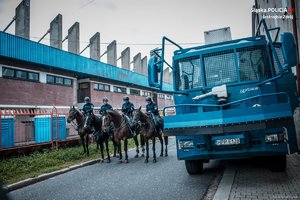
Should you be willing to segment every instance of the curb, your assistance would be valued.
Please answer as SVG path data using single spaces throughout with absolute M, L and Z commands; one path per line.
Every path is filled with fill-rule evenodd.
M 236 169 L 232 167 L 228 167 L 230 168 L 226 168 L 223 174 L 222 178 L 220 182 L 217 190 L 213 199 L 214 200 L 228 200 L 230 195 L 231 190 L 234 180 L 236 172 Z
M 99 159 L 95 159 L 93 160 L 87 161 L 79 164 L 73 165 L 69 167 L 56 171 L 44 174 L 42 174 L 36 177 L 26 179 L 9 185 L 3 186 L 3 190 L 6 192 L 8 192 L 25 187 L 27 186 L 53 177 L 79 168 L 90 165 L 95 164 L 101 160 Z

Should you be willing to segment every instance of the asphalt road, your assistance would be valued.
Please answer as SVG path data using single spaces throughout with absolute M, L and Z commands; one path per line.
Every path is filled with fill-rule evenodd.
M 131 199 L 154 200 L 182 199 L 197 200 L 202 199 L 205 194 L 210 183 L 213 179 L 220 167 L 218 162 L 213 162 L 204 165 L 204 174 L 191 176 L 187 174 L 184 161 L 178 161 L 176 156 L 175 139 L 170 137 L 169 142 L 169 157 L 158 157 L 158 163 L 152 163 L 152 158 L 151 156 L 148 164 L 143 163 L 144 158 L 133 158 L 135 152 L 131 151 L 129 155 L 129 163 L 118 163 L 118 160 L 114 157 L 111 163 L 99 163 L 89 166 L 77 169 L 41 182 L 13 191 L 8 194 L 9 199 L 16 200 L 27 200 L 31 199 L 44 200 L 85 199 L 120 199 L 124 200 Z M 157 155 L 158 153 L 160 148 L 157 148 Z

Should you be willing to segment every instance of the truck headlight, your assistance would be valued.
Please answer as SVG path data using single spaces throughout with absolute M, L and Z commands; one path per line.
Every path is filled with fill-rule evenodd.
M 284 133 L 278 133 L 276 134 L 270 134 L 265 136 L 265 141 L 266 143 L 279 142 L 283 142 L 285 137 Z
M 192 149 L 194 148 L 194 144 L 192 139 L 186 139 L 182 140 L 178 140 L 178 143 L 179 149 Z
M 167 108 L 165 111 L 165 116 L 171 116 L 176 115 L 176 111 L 175 108 Z

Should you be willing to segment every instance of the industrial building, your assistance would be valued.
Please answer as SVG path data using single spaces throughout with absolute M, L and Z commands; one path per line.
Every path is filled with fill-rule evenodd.
M 142 57 L 141 53 L 136 54 L 131 61 L 129 47 L 124 49 L 119 58 L 117 56 L 117 41 L 113 41 L 107 46 L 107 50 L 100 55 L 100 32 L 95 33 L 91 38 L 90 42 L 81 52 L 79 48 L 79 23 L 75 22 L 69 29 L 67 35 L 63 40 L 62 33 L 62 15 L 58 14 L 50 24 L 50 28 L 38 42 L 30 40 L 30 0 L 23 0 L 16 9 L 15 17 L 0 34 L 0 112 L 1 120 L 0 149 L 5 148 L 40 143 L 46 143 L 57 139 L 64 140 L 71 136 L 76 136 L 77 132 L 68 124 L 66 125 L 65 117 L 59 118 L 67 115 L 68 108 L 73 105 L 82 108 L 84 97 L 89 96 L 97 111 L 102 104 L 102 98 L 107 97 L 114 109 L 120 109 L 123 103 L 123 96 L 128 96 L 137 109 L 140 105 L 145 108 L 145 97 L 150 96 L 157 102 L 160 109 L 173 103 L 171 92 L 159 93 L 148 86 L 147 67 L 147 56 Z M 169 74 L 168 83 L 164 83 L 163 90 L 170 91 L 174 88 L 170 82 L 170 72 Z M 6 33 L 7 28 L 15 22 L 15 35 Z M 46 45 L 39 42 L 48 34 L 50 34 L 50 44 Z M 88 48 L 90 49 L 90 58 L 79 55 Z M 68 51 L 62 50 L 62 43 L 68 40 Z M 107 63 L 99 61 L 105 54 L 107 58 Z M 118 59 L 121 59 L 121 67 L 116 66 Z M 57 128 L 53 126 L 55 120 L 59 121 Z M 53 114 L 54 106 L 57 110 Z M 59 134 L 55 130 L 61 130 Z M 133 70 L 130 69 L 133 64 Z

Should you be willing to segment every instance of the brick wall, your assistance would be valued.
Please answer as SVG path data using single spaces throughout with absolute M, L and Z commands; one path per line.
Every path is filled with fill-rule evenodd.
M 73 87 L 70 87 L 55 85 L 26 81 L 10 79 L 0 78 L 0 86 L 1 90 L 0 95 L 0 104 L 21 105 L 51 105 L 55 104 L 57 106 L 64 106 L 75 105 L 77 101 L 77 82 L 73 80 Z
M 108 92 L 96 90 L 95 91 L 91 85 L 91 99 L 93 104 L 97 107 L 98 107 L 103 104 L 102 101 L 103 97 L 107 97 L 109 100 L 109 104 L 111 104 L 115 109 L 117 108 L 121 108 L 121 107 L 124 102 L 123 103 L 123 98 L 125 95 L 130 97 L 130 102 L 132 102 L 134 104 L 135 108 L 139 108 L 139 106 L 143 106 L 141 107 L 144 108 L 146 107 L 145 96 L 141 96 L 126 94 L 120 93 Z M 158 100 L 158 104 L 159 108 L 163 108 L 164 106 L 173 105 L 173 100 L 159 99 Z

